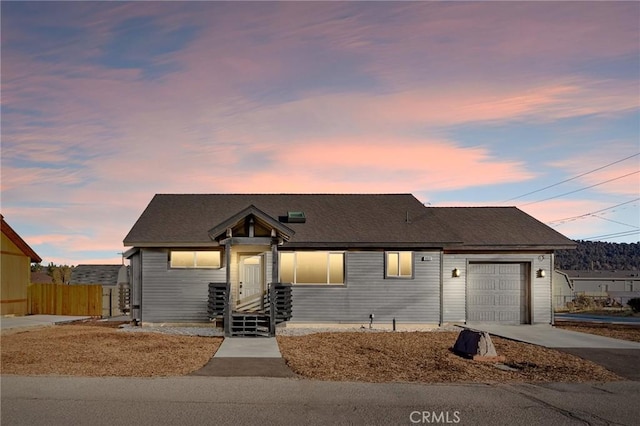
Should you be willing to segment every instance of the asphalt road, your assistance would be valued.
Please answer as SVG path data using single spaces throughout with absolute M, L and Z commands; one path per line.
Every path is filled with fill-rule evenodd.
M 276 378 L 185 377 L 144 379 L 116 378 L 25 377 L 2 376 L 1 381 L 1 422 L 2 426 L 19 425 L 102 425 L 127 424 L 150 425 L 239 425 L 262 424 L 292 425 L 337 424 L 396 425 L 409 424 L 512 425 L 547 425 L 612 424 L 637 425 L 637 406 L 640 399 L 640 382 L 618 382 L 602 384 L 494 385 L 475 384 L 467 385 L 375 384 L 325 382 Z
M 625 317 L 615 316 L 599 315 L 579 313 L 557 313 L 553 315 L 555 320 L 560 324 L 564 321 L 589 322 L 616 324 L 628 324 L 640 326 L 640 317 Z

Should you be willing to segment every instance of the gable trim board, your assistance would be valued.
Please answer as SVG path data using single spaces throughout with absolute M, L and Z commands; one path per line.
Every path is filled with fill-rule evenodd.
M 409 194 L 204 194 L 200 195 L 156 195 L 126 237 L 125 245 L 133 247 L 125 253 L 131 263 L 133 315 L 144 322 L 206 322 L 208 282 L 229 282 L 236 302 L 240 295 L 240 261 L 245 254 L 261 255 L 263 280 L 268 284 L 282 277 L 280 253 L 314 251 L 343 253 L 343 283 L 319 284 L 294 284 L 292 288 L 292 317 L 289 324 L 366 324 L 374 314 L 374 324 L 424 324 L 463 323 L 489 320 L 508 323 L 552 323 L 551 290 L 554 249 L 575 247 L 575 243 L 516 208 L 444 208 L 426 207 Z M 168 260 L 170 250 L 193 248 L 223 250 L 221 267 L 217 269 L 171 269 Z M 412 256 L 411 277 L 386 277 L 385 267 L 387 251 L 410 251 Z M 477 286 L 478 265 L 490 265 L 497 272 L 491 275 L 495 289 L 481 294 Z M 281 223 L 290 210 L 304 213 L 306 221 L 297 223 Z M 246 235 L 248 220 L 261 226 L 261 236 Z M 304 270 L 304 274 L 322 274 L 323 263 Z M 539 269 L 547 270 L 546 277 L 539 277 L 534 273 Z M 505 272 L 517 268 L 517 279 Z M 490 303 L 480 310 L 480 300 Z M 327 264 L 329 274 L 336 265 Z M 513 294 L 499 294 L 501 288 Z M 456 268 L 461 276 L 451 275 Z

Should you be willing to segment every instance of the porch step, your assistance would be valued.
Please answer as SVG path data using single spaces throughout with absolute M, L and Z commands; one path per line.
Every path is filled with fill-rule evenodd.
M 231 336 L 254 337 L 270 337 L 270 319 L 268 315 L 261 313 L 233 312 L 231 316 L 230 333 Z

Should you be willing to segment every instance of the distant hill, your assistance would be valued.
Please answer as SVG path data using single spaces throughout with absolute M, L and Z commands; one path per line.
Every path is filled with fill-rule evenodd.
M 576 250 L 560 250 L 556 251 L 555 264 L 556 269 L 575 270 L 640 270 L 640 243 L 617 243 L 585 241 L 578 240 Z

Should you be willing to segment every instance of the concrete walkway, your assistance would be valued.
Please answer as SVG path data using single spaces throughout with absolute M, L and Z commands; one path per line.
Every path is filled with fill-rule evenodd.
M 595 348 L 618 349 L 640 349 L 640 343 L 622 340 L 601 336 L 560 329 L 547 325 L 510 325 L 488 324 L 477 324 L 464 327 L 488 332 L 493 335 L 550 348 Z
M 90 319 L 90 316 L 73 316 L 51 315 L 30 315 L 26 316 L 6 317 L 0 318 L 0 330 L 14 330 L 28 328 L 48 326 L 81 320 Z
M 216 358 L 281 358 L 281 354 L 277 342 L 276 338 L 248 337 L 230 337 L 225 339 L 215 355 Z
M 190 375 L 197 376 L 228 377 L 295 377 L 294 373 L 289 369 L 281 355 L 276 338 L 248 337 L 227 337 L 223 342 L 214 356 L 205 366 Z

